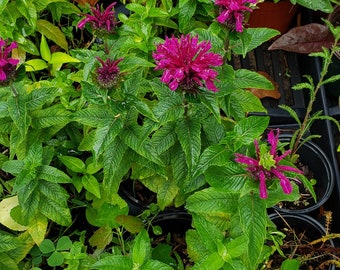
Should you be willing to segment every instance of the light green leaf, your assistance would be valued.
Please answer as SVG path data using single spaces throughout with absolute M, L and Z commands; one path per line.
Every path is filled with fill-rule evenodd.
M 49 48 L 48 44 L 44 35 L 43 34 L 41 38 L 40 49 L 41 57 L 47 62 L 49 62 L 51 59 L 51 52 Z
M 18 223 L 12 218 L 11 214 L 11 210 L 14 208 L 19 204 L 17 196 L 13 196 L 11 197 L 5 198 L 1 200 L 0 205 L 0 223 L 6 227 L 12 230 L 17 231 L 23 231 L 27 229 L 27 227 L 22 225 Z M 0 252 L 4 251 L 1 249 L 1 245 L 2 241 L 0 239 Z
M 16 238 L 10 235 L 7 235 L 3 234 L 5 235 L 0 235 L 0 254 L 4 252 L 6 252 L 14 249 L 17 248 L 20 243 Z
M 174 268 L 160 261 L 154 260 L 152 260 L 151 259 L 147 261 L 142 265 L 141 270 L 156 270 L 154 269 L 161 270 L 173 270 Z
M 42 19 L 38 19 L 36 23 L 37 29 L 37 31 L 44 35 L 62 48 L 66 51 L 68 51 L 68 44 L 64 34 L 59 28 L 50 22 L 46 20 Z
M 96 178 L 92 175 L 89 175 L 87 174 L 82 177 L 82 183 L 85 189 L 94 195 L 98 198 L 100 199 L 101 197 L 100 189 L 99 184 Z
M 144 264 L 144 262 L 148 260 L 151 256 L 151 246 L 150 239 L 146 230 L 144 228 L 136 237 L 134 241 L 134 244 L 132 250 L 132 260 L 135 265 L 139 265 L 140 266 Z
M 28 110 L 32 110 L 41 109 L 44 104 L 52 102 L 56 97 L 62 93 L 62 89 L 57 87 L 43 87 L 39 88 L 34 88 L 29 94 L 26 101 L 26 106 Z
M 0 255 L 0 269 L 13 270 L 19 270 L 18 265 L 10 256 L 5 253 L 1 252 Z
M 18 94 L 20 95 L 14 96 L 10 96 L 8 99 L 8 109 L 10 116 L 21 135 L 21 136 L 25 136 L 27 132 L 29 120 L 29 117 L 27 113 L 25 96 L 21 93 Z
M 47 232 L 48 221 L 46 217 L 40 214 L 37 214 L 36 216 L 31 219 L 29 224 L 28 227 L 28 231 L 30 235 L 34 241 L 38 246 L 40 246 L 45 237 L 45 236 Z
M 79 158 L 72 156 L 58 156 L 59 160 L 68 168 L 72 171 L 78 173 L 85 173 L 86 171 L 86 166 L 84 162 Z
M 300 5 L 308 8 L 313 10 L 317 10 L 322 11 L 326 13 L 331 13 L 333 10 L 332 4 L 331 4 L 330 0 L 320 0 L 316 1 L 308 0 L 297 0 L 296 2 Z
M 33 59 L 25 62 L 25 68 L 27 72 L 39 71 L 47 68 L 48 66 L 48 65 L 44 60 L 40 59 Z
M 49 64 L 57 64 L 72 63 L 79 62 L 81 61 L 65 53 L 61 52 L 56 52 L 54 53 L 53 53 L 49 62 Z

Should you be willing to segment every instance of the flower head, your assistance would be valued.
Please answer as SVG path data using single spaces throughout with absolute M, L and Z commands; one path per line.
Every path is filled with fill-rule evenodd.
M 13 49 L 17 48 L 17 43 L 13 42 L 9 45 L 7 41 L 0 38 L 0 83 L 1 85 L 6 84 L 12 79 L 14 79 L 16 71 L 16 65 L 20 62 L 18 61 L 20 60 L 11 58 L 10 56 Z
M 115 31 L 115 27 L 117 23 L 114 10 L 113 9 L 114 5 L 116 5 L 116 2 L 114 2 L 108 6 L 102 13 L 102 11 L 99 5 L 96 5 L 96 8 L 92 7 L 91 6 L 92 15 L 88 14 L 85 14 L 86 17 L 79 22 L 78 25 L 79 28 L 84 28 L 86 24 L 86 23 L 90 23 L 94 30 L 101 32 L 108 33 L 112 33 Z
M 293 167 L 285 165 L 279 165 L 280 161 L 290 154 L 290 150 L 285 151 L 280 157 L 277 152 L 277 147 L 279 139 L 279 129 L 277 129 L 276 135 L 272 129 L 268 135 L 268 141 L 271 147 L 269 153 L 265 145 L 260 146 L 257 140 L 254 141 L 256 152 L 256 159 L 236 153 L 236 157 L 235 161 L 247 165 L 247 170 L 251 175 L 255 179 L 259 181 L 260 187 L 260 198 L 266 198 L 268 197 L 266 184 L 266 180 L 279 179 L 281 187 L 284 193 L 289 194 L 292 192 L 292 186 L 289 180 L 284 173 L 289 171 L 298 173 L 303 174 L 303 172 Z
M 114 61 L 114 60 L 109 59 L 109 58 L 105 61 L 98 57 L 97 56 L 97 60 L 101 63 L 101 66 L 96 69 L 96 80 L 101 87 L 106 88 L 111 88 L 116 85 L 119 79 L 119 71 L 118 63 L 122 61 L 124 59 L 122 58 Z
M 247 12 L 252 12 L 252 8 L 249 7 L 249 4 L 256 4 L 257 0 L 215 0 L 215 4 L 219 6 L 221 11 L 219 16 L 217 17 L 217 21 L 221 23 L 224 23 L 229 27 L 236 30 L 237 32 L 241 32 L 243 31 L 243 27 L 244 13 Z
M 179 87 L 184 90 L 190 92 L 196 92 L 199 86 L 203 86 L 205 83 L 206 88 L 212 91 L 217 91 L 214 81 L 218 73 L 211 68 L 215 66 L 219 66 L 223 64 L 223 60 L 221 55 L 208 51 L 211 49 L 211 45 L 209 41 L 198 42 L 198 37 L 192 37 L 189 35 L 182 35 L 180 39 L 174 37 L 170 38 L 166 37 L 164 44 L 159 44 L 153 55 L 157 65 L 155 70 L 163 69 L 164 71 L 160 81 L 169 84 L 170 89 L 174 91 Z

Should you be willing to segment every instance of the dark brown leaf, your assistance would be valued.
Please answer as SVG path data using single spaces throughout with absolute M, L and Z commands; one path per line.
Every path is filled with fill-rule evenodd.
M 258 73 L 262 75 L 272 82 L 274 89 L 272 90 L 268 90 L 256 88 L 248 88 L 247 90 L 251 92 L 260 99 L 267 97 L 270 97 L 275 99 L 279 99 L 281 96 L 281 95 L 278 89 L 278 83 L 273 80 L 266 72 L 258 71 Z
M 332 35 L 326 26 L 321 24 L 315 23 L 309 24 L 293 28 L 285 34 L 284 34 L 275 41 L 272 44 L 268 49 L 273 50 L 280 49 L 292 52 L 308 54 L 313 52 L 317 52 L 322 51 L 322 47 L 329 48 L 332 46 L 334 39 Z

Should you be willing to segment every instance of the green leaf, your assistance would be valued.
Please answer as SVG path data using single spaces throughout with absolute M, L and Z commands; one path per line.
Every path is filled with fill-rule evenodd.
M 18 240 L 14 237 L 9 235 L 0 235 L 0 254 L 4 252 L 6 252 L 15 249 L 20 244 Z
M 53 242 L 49 239 L 44 239 L 40 246 L 39 247 L 40 251 L 45 254 L 48 254 L 54 251 L 55 251 L 55 247 Z
M 281 269 L 284 270 L 299 270 L 300 268 L 300 264 L 301 264 L 299 260 L 297 259 L 287 259 L 285 260 L 284 260 L 281 266 Z
M 166 151 L 167 150 L 176 143 L 177 139 L 177 136 L 175 132 L 175 123 L 171 122 L 164 125 L 156 130 L 152 137 L 152 143 L 154 146 L 158 154 L 160 154 Z
M 109 255 L 99 260 L 99 261 L 93 264 L 92 269 L 105 270 L 119 269 L 120 270 L 129 270 L 133 269 L 133 263 L 131 257 L 122 255 Z
M 211 253 L 206 257 L 201 259 L 198 263 L 194 265 L 193 270 L 218 270 L 223 268 L 223 266 L 225 263 L 221 257 L 218 253 L 219 252 L 213 252 L 215 253 Z
M 179 24 L 179 30 L 181 33 L 185 33 L 189 31 L 190 23 L 191 20 L 196 10 L 197 4 L 197 2 L 193 0 L 188 0 L 190 1 L 181 1 L 182 5 L 180 5 L 179 10 L 178 20 Z
M 265 77 L 257 72 L 245 69 L 239 69 L 235 70 L 235 78 L 234 82 L 235 86 L 241 88 L 245 89 L 250 88 L 255 88 L 269 90 L 273 90 L 274 88 L 273 84 Z
M 134 241 L 134 244 L 132 250 L 132 260 L 134 264 L 140 266 L 151 257 L 151 246 L 150 239 L 146 230 L 144 228 L 136 237 Z
M 98 182 L 96 178 L 93 175 L 89 175 L 87 174 L 82 177 L 82 183 L 85 189 L 94 195 L 98 198 L 100 199 L 101 197 L 100 187 Z
M 47 232 L 48 221 L 46 217 L 41 214 L 37 214 L 37 215 L 33 217 L 30 221 L 28 229 L 29 234 L 35 243 L 36 244 L 39 246 L 40 246 L 44 239 Z
M 48 68 L 48 65 L 44 60 L 40 59 L 33 59 L 25 62 L 25 68 L 27 72 L 31 72 L 43 70 Z
M 48 44 L 44 35 L 43 34 L 41 38 L 40 49 L 41 57 L 47 62 L 49 62 L 51 59 L 51 52 L 49 48 Z
M 239 201 L 240 227 L 241 225 L 242 230 L 248 239 L 247 256 L 245 256 L 247 269 L 257 269 L 257 266 L 261 259 L 261 252 L 263 248 L 266 237 L 267 218 L 266 205 L 265 201 L 263 199 L 259 198 L 258 194 L 250 193 L 252 194 L 247 194 L 241 197 Z
M 62 254 L 56 251 L 52 253 L 47 260 L 47 264 L 52 267 L 61 266 L 63 264 L 64 260 L 64 258 Z
M 73 172 L 80 173 L 86 173 L 86 166 L 84 162 L 79 158 L 72 156 L 58 156 L 59 160 L 69 169 Z
M 0 255 L 0 269 L 13 270 L 19 270 L 18 265 L 10 256 L 5 253 L 1 252 Z
M 36 129 L 41 129 L 53 126 L 59 126 L 63 127 L 71 121 L 70 112 L 66 110 L 62 104 L 57 104 L 52 106 L 45 109 L 37 110 L 36 110 L 31 113 L 32 121 L 32 126 Z
M 193 177 L 197 177 L 199 175 L 204 173 L 210 166 L 219 165 L 223 165 L 227 163 L 229 159 L 230 155 L 224 146 L 218 145 L 212 145 L 205 149 L 200 157 L 199 161 L 196 167 L 194 172 Z
M 211 186 L 222 190 L 237 191 L 241 190 L 245 183 L 248 178 L 248 176 L 245 172 L 244 168 L 233 162 L 228 162 L 225 166 L 219 167 L 213 166 L 208 169 L 205 174 L 206 180 Z
M 68 51 L 68 44 L 64 34 L 59 28 L 50 22 L 46 20 L 42 19 L 40 19 L 36 21 L 37 31 L 44 35 L 49 39 L 53 41 L 54 43 L 58 45 L 66 51 Z
M 10 0 L 3 0 L 2 2 L 1 0 L 0 7 L 0 14 L 1 14 L 7 5 L 9 1 Z
M 178 136 L 178 139 L 186 156 L 186 161 L 190 171 L 198 162 L 200 154 L 201 148 L 201 127 L 200 122 L 196 119 L 187 118 L 185 119 L 179 119 L 176 126 L 176 132 Z
M 39 209 L 41 213 L 53 221 L 61 225 L 66 226 L 70 225 L 72 221 L 70 210 L 67 203 L 69 196 L 65 190 L 58 184 L 45 181 L 41 180 L 38 187 L 41 195 L 41 199 L 39 203 Z
M 25 136 L 27 132 L 29 120 L 29 117 L 27 113 L 25 96 L 24 97 L 21 91 L 17 96 L 12 96 L 8 98 L 8 108 L 10 116 L 21 135 L 21 136 Z
M 174 268 L 160 261 L 150 259 L 150 260 L 147 261 L 142 265 L 141 270 L 155 270 L 153 269 L 162 270 L 173 270 Z
M 207 220 L 207 219 L 200 215 L 193 214 L 193 227 L 196 228 L 200 241 L 202 242 L 209 251 L 211 253 L 217 252 L 218 250 L 218 243 L 223 241 L 224 237 L 223 232 L 215 225 Z
M 56 250 L 58 251 L 62 251 L 69 250 L 72 246 L 72 242 L 68 236 L 63 236 L 59 238 L 57 242 Z
M 83 110 L 77 111 L 73 116 L 73 121 L 79 122 L 79 123 L 93 127 L 104 127 L 109 124 L 117 118 L 118 118 L 122 117 L 118 114 L 115 114 L 113 111 L 105 109 L 91 107 Z
M 238 192 L 227 192 L 223 191 L 213 188 L 207 188 L 197 192 L 192 195 L 187 199 L 187 203 L 186 208 L 190 211 L 203 214 L 214 216 L 224 217 L 228 218 L 236 212 L 238 203 L 238 199 L 240 195 Z
M 54 99 L 55 98 L 62 93 L 62 89 L 57 87 L 42 87 L 40 88 L 36 88 L 31 91 L 28 95 L 26 100 L 26 104 L 27 110 L 32 110 L 41 109 L 43 105 L 47 103 L 51 103 Z
M 265 42 L 280 34 L 280 32 L 276 30 L 268 28 L 245 28 L 243 32 L 239 34 L 239 38 L 235 40 L 234 39 L 230 40 L 230 48 L 231 46 L 233 52 L 244 56 L 249 52 L 258 47 Z
M 39 167 L 38 171 L 37 178 L 45 180 L 49 182 L 60 183 L 72 183 L 72 180 L 67 174 L 60 170 L 54 167 L 46 165 L 43 165 Z
M 308 8 L 314 10 L 318 10 L 322 11 L 326 13 L 331 13 L 333 10 L 332 4 L 331 4 L 330 0 L 321 0 L 317 1 L 307 0 L 297 0 L 296 2 L 300 5 Z
M 49 64 L 57 64 L 72 63 L 76 63 L 81 61 L 73 57 L 68 54 L 61 52 L 56 52 L 54 53 L 53 53 L 49 62 Z

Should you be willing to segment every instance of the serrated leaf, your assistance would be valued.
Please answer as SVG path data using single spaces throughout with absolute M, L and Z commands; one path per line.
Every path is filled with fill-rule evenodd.
M 0 255 L 0 269 L 13 270 L 18 270 L 18 264 L 9 256 L 5 253 L 1 252 Z
M 269 80 L 265 77 L 259 73 L 257 72 L 245 69 L 238 69 L 236 70 L 235 71 L 235 77 L 234 82 L 233 82 L 236 87 L 245 89 L 249 88 L 253 88 L 269 90 L 273 90 L 275 88 L 274 87 L 270 80 Z
M 71 116 L 71 112 L 67 111 L 62 104 L 56 104 L 56 105 L 46 108 L 47 109 L 36 110 L 31 113 L 32 121 L 32 126 L 37 129 L 41 129 L 53 126 L 64 126 L 71 121 L 70 114 Z
M 241 226 L 242 230 L 249 240 L 248 241 L 247 253 L 246 260 L 247 269 L 257 269 L 257 266 L 261 258 L 261 251 L 263 248 L 266 237 L 267 215 L 265 202 L 260 198 L 259 198 L 258 194 L 250 193 L 252 194 L 247 194 L 241 197 L 239 201 L 239 210 Z
M 68 44 L 64 34 L 59 28 L 50 22 L 46 20 L 42 19 L 40 19 L 36 21 L 37 31 L 44 35 L 49 39 L 53 41 L 54 43 L 58 45 L 66 51 L 68 51 Z
M 155 270 L 153 269 L 162 270 L 173 270 L 174 268 L 160 261 L 156 260 L 153 260 L 151 259 L 147 261 L 142 265 L 141 270 Z
M 179 31 L 182 33 L 188 32 L 190 24 L 190 22 L 196 10 L 197 4 L 197 2 L 192 0 L 188 0 L 190 1 L 183 1 L 182 4 L 179 9 L 178 19 L 179 27 Z
M 12 119 L 18 130 L 22 136 L 26 135 L 28 127 L 29 115 L 28 117 L 25 100 L 25 96 L 24 96 L 20 94 L 16 96 L 12 96 L 8 98 L 8 109 L 10 116 Z
M 39 209 L 41 213 L 50 219 L 57 223 L 61 225 L 66 226 L 70 225 L 72 220 L 70 210 L 67 204 L 67 200 L 69 196 L 65 190 L 57 184 L 41 180 L 39 183 L 39 187 L 40 195 L 41 199 L 39 203 Z
M 94 232 L 94 234 L 90 237 L 89 242 L 92 247 L 96 247 L 101 250 L 104 250 L 106 246 L 110 244 L 112 240 L 113 236 L 113 234 L 112 229 L 108 226 L 102 226 Z
M 131 257 L 122 255 L 109 255 L 99 260 L 99 261 L 93 264 L 92 268 L 96 269 L 105 270 L 119 269 L 122 270 L 129 270 L 133 269 L 133 263 Z
M 60 170 L 54 167 L 46 165 L 43 165 L 39 167 L 37 177 L 44 180 L 55 183 L 70 183 L 73 181 L 72 180 L 67 174 Z
M 132 259 L 133 263 L 140 266 L 151 257 L 151 246 L 150 239 L 146 230 L 144 228 L 135 238 L 132 250 Z
M 48 65 L 44 60 L 40 59 L 33 59 L 25 62 L 25 68 L 27 72 L 31 72 L 38 71 L 48 68 Z
M 224 146 L 218 145 L 212 145 L 205 149 L 201 155 L 198 163 L 196 167 L 194 172 L 193 177 L 197 177 L 199 175 L 204 173 L 205 171 L 209 166 L 220 165 L 226 164 L 229 159 L 230 154 L 228 152 L 225 148 Z
M 28 110 L 30 110 L 41 109 L 41 108 L 45 103 L 49 103 L 53 101 L 55 97 L 56 97 L 62 93 L 62 89 L 57 87 L 43 87 L 39 88 L 36 88 L 31 91 L 28 96 L 26 102 L 26 106 Z
M 191 170 L 193 166 L 197 164 L 200 154 L 201 148 L 201 126 L 199 121 L 196 119 L 185 118 L 187 119 L 179 119 L 176 126 L 176 132 L 178 136 L 178 139 L 186 156 L 186 160 L 189 170 Z
M 115 114 L 111 111 L 106 109 L 96 108 L 90 108 L 82 110 L 76 112 L 73 116 L 73 120 L 85 125 L 87 125 L 93 127 L 103 127 L 107 125 L 112 122 L 115 118 L 120 118 L 119 114 Z
M 3 253 L 14 249 L 17 248 L 20 243 L 19 242 L 16 238 L 10 235 L 0 235 L 0 253 Z
M 190 211 L 197 213 L 205 214 L 214 216 L 214 215 L 222 217 L 230 218 L 230 216 L 236 212 L 238 203 L 238 199 L 240 195 L 239 192 L 227 192 L 223 191 L 213 188 L 208 188 L 203 190 L 202 190 L 195 193 L 188 198 L 186 208 Z
M 101 197 L 100 187 L 98 182 L 96 178 L 93 175 L 89 175 L 87 174 L 82 177 L 82 183 L 85 189 L 94 195 L 98 198 L 100 199 Z
M 160 154 L 166 151 L 167 150 L 176 143 L 177 139 L 177 136 L 175 132 L 175 123 L 167 123 L 155 131 L 155 132 L 152 137 L 152 143 L 154 146 L 158 154 Z

